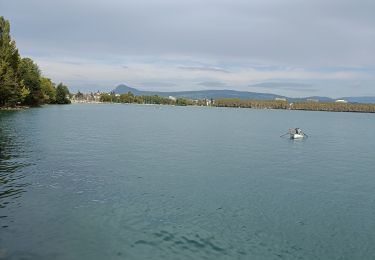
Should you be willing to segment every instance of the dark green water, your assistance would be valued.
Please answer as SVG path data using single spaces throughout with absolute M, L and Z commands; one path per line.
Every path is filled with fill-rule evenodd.
M 375 115 L 367 114 L 183 107 L 122 105 L 70 105 L 46 107 L 15 112 L 0 112 L 0 259 L 257 259 L 375 259 Z M 293 141 L 278 137 L 290 128 L 299 126 L 311 136 L 307 140 Z

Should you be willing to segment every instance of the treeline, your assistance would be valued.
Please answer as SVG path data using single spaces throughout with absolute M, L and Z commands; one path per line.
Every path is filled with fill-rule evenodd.
M 214 105 L 220 107 L 232 107 L 247 108 L 268 109 L 287 109 L 289 106 L 288 102 L 284 101 L 270 100 L 246 100 L 234 98 L 233 99 L 229 98 L 225 98 L 227 99 L 221 99 L 215 100 L 215 101 Z
M 375 104 L 371 104 L 349 103 L 331 103 L 323 102 L 325 103 L 319 102 L 297 102 L 299 103 L 294 103 L 290 104 L 290 109 L 295 110 L 300 110 L 321 111 L 342 112 L 358 112 L 375 113 Z
M 56 86 L 49 78 L 43 77 L 37 64 L 31 58 L 22 58 L 19 53 L 15 42 L 10 35 L 10 26 L 9 21 L 5 20 L 1 15 L 0 20 L 0 107 L 8 107 L 21 105 L 36 106 L 47 103 L 65 104 L 70 103 L 69 97 L 69 91 L 67 87 L 61 83 Z
M 277 100 L 247 100 L 235 98 L 226 98 L 222 99 L 218 99 L 208 105 L 210 106 L 244 108 L 265 109 L 280 109 L 297 110 L 320 111 L 343 112 L 358 112 L 375 113 L 375 104 L 342 103 L 329 102 L 304 102 L 288 103 L 287 101 Z M 126 94 L 117 95 L 114 93 L 101 94 L 100 102 L 125 103 L 148 104 L 175 105 L 184 106 L 194 105 L 201 106 L 207 106 L 206 100 L 193 100 L 182 98 L 173 99 L 161 96 L 136 96 L 130 92 Z
M 103 94 L 101 95 L 100 100 L 102 102 L 125 103 L 146 104 L 151 104 L 172 105 L 176 105 L 183 106 L 192 105 L 194 104 L 192 100 L 190 100 L 183 98 L 171 99 L 167 97 L 160 96 L 154 95 L 156 96 L 135 96 L 133 93 L 129 92 L 128 93 L 119 95 L 115 95 L 115 93 L 111 93 Z
M 220 107 L 232 107 L 247 108 L 270 109 L 281 109 L 298 110 L 319 111 L 342 112 L 358 112 L 375 113 L 375 104 L 344 103 L 332 102 L 304 102 L 288 103 L 287 101 L 269 100 L 253 100 L 231 99 L 216 99 L 214 105 Z

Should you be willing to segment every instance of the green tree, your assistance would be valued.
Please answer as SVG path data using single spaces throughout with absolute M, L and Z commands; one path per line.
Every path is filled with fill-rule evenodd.
M 41 89 L 44 103 L 47 103 L 52 104 L 56 102 L 56 91 L 55 84 L 49 78 L 41 77 Z
M 9 105 L 15 105 L 19 100 L 21 95 L 21 91 L 20 82 L 17 76 L 18 68 L 20 61 L 20 56 L 16 47 L 15 42 L 11 39 L 10 32 L 10 23 L 1 16 L 0 19 L 0 106 Z
M 41 104 L 43 101 L 43 94 L 41 88 L 41 74 L 37 64 L 34 63 L 32 59 L 28 58 L 22 58 L 19 67 L 19 76 L 21 80 L 21 82 L 25 87 L 29 89 L 30 93 L 25 99 L 24 103 L 29 105 L 33 105 L 33 106 Z
M 30 92 L 30 90 L 24 86 L 22 86 L 21 91 L 21 96 L 20 101 L 21 103 L 25 101 L 23 100 L 27 99 L 25 98 L 29 96 Z
M 69 97 L 70 94 L 68 89 L 67 86 L 66 86 L 61 83 L 57 85 L 56 92 L 56 103 L 59 104 L 70 104 L 71 102 L 68 97 Z
M 78 90 L 77 94 L 74 96 L 78 99 L 83 99 L 84 97 L 83 93 L 82 93 Z

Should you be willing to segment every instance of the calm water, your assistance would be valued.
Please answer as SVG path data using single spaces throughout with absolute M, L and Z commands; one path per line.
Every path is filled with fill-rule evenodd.
M 232 259 L 375 259 L 375 114 L 365 114 L 185 107 L 122 105 L 69 105 L 47 107 L 15 112 L 0 112 L 0 259 Z M 278 137 L 290 128 L 299 126 L 311 135 L 307 140 L 293 141 Z

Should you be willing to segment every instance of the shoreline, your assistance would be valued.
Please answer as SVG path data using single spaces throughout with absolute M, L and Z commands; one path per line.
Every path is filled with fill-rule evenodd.
M 223 106 L 213 105 L 209 106 L 199 105 L 186 105 L 184 106 L 172 104 L 144 104 L 134 103 L 102 102 L 74 102 L 70 103 L 73 105 L 80 104 L 88 105 L 99 104 L 113 104 L 118 105 L 116 104 L 122 105 L 120 104 L 127 105 L 131 105 L 152 106 L 164 106 L 185 107 L 201 107 L 222 108 L 243 109 L 269 110 L 274 110 L 295 111 L 300 111 L 321 112 L 325 112 L 346 113 L 353 113 L 374 114 L 375 112 L 375 111 L 352 111 L 336 110 L 312 109 L 284 108 L 265 107 L 263 108 L 257 107 L 233 106 Z
M 204 106 L 206 105 L 187 105 L 165 104 L 150 104 L 146 103 L 142 104 L 138 103 L 133 103 L 111 102 L 99 102 L 101 101 L 82 102 L 72 101 L 71 105 L 80 104 L 88 105 L 99 104 L 118 104 L 133 105 L 156 106 L 170 106 L 193 107 L 202 107 L 225 108 L 247 109 L 272 110 L 301 111 L 322 112 L 326 112 L 357 113 L 361 113 L 374 114 L 375 111 L 355 111 L 345 110 L 323 109 L 313 109 L 299 108 L 295 108 L 287 107 L 289 108 L 277 107 L 262 107 L 236 106 L 214 105 Z M 18 111 L 25 110 L 30 108 L 30 106 L 3 106 L 5 107 L 0 107 L 0 111 Z M 367 105 L 366 103 L 361 105 Z
M 24 110 L 30 108 L 29 106 L 18 106 L 12 107 L 6 106 L 4 107 L 0 107 L 0 111 L 15 111 Z

